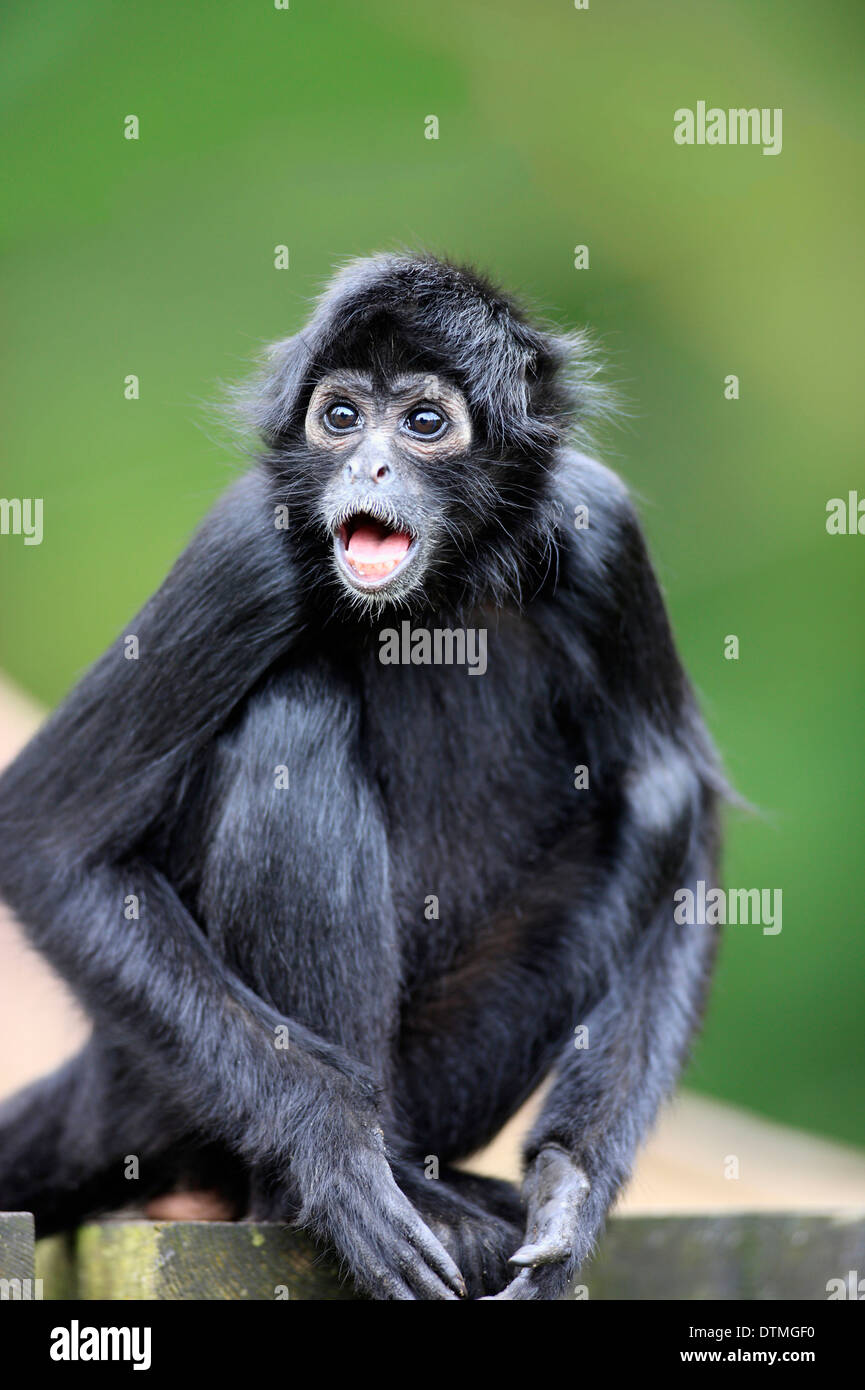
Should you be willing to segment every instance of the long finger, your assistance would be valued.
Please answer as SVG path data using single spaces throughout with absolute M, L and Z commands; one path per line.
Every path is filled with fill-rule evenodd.
M 444 1301 L 457 1301 L 458 1294 L 444 1282 L 409 1241 L 405 1240 L 398 1244 L 393 1253 L 394 1263 L 399 1269 L 402 1276 L 413 1290 L 416 1296 L 425 1300 Z
M 463 1298 L 467 1296 L 467 1289 L 461 1272 L 449 1253 L 425 1223 L 407 1198 L 397 1189 L 401 1201 L 398 1207 L 398 1222 L 409 1241 L 422 1256 L 431 1269 L 451 1288 L 458 1297 Z
M 355 1265 L 362 1283 L 376 1295 L 398 1301 L 416 1301 L 416 1295 L 403 1277 L 392 1268 L 388 1264 L 369 1242 L 356 1236 L 355 1241 Z

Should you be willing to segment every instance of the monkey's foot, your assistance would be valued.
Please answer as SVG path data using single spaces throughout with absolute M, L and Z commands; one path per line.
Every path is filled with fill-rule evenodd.
M 145 1213 L 148 1219 L 182 1221 L 233 1221 L 239 1219 L 236 1206 L 216 1190 L 192 1190 L 167 1193 L 151 1200 L 146 1204 Z

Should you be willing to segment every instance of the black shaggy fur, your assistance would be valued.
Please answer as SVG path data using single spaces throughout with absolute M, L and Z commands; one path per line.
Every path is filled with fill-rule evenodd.
M 701 1010 L 714 950 L 713 929 L 673 923 L 673 891 L 715 877 L 720 775 L 678 658 L 636 517 L 619 480 L 570 444 L 599 398 L 581 342 L 534 327 L 511 301 L 471 271 L 427 258 L 382 255 L 342 270 L 299 335 L 276 347 L 248 406 L 266 452 L 217 506 L 128 631 L 140 639 L 136 661 L 115 641 L 0 780 L 0 892 L 94 1020 L 94 1036 L 77 1058 L 0 1107 L 0 1209 L 33 1209 L 41 1234 L 184 1182 L 218 1188 L 251 1215 L 297 1222 L 336 1252 L 360 1287 L 377 1298 L 447 1298 L 459 1293 L 558 1298 L 586 1258 L 661 1100 L 673 1086 Z M 383 379 L 407 368 L 440 373 L 465 393 L 475 430 L 471 449 L 425 476 L 414 521 L 436 539 L 423 584 L 395 604 L 365 601 L 337 579 L 321 499 L 333 465 L 306 445 L 302 417 L 321 374 L 349 364 Z M 488 671 L 475 679 L 459 666 L 382 666 L 377 632 L 404 619 L 428 628 L 459 624 L 489 630 Z M 526 1149 L 528 1215 L 509 1185 L 468 1177 L 450 1166 L 486 1142 L 549 1072 L 555 1079 Z M 123 1173 L 128 1154 L 141 1159 L 135 1192 Z M 589 506 L 589 529 L 573 528 L 575 505 Z M 289 530 L 274 526 L 274 506 L 289 504 Z M 590 787 L 574 789 L 575 765 L 589 767 Z M 290 789 L 275 787 L 274 768 L 289 768 Z M 437 1180 L 424 1176 L 429 1155 L 442 1165 Z M 588 1025 L 588 1047 L 573 1046 L 579 1024 Z M 140 902 L 137 921 L 123 912 L 131 894 Z

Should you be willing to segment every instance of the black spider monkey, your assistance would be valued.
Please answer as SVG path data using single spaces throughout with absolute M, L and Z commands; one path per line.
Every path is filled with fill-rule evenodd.
M 159 1195 L 179 1184 L 215 1187 L 242 1214 L 297 1223 L 338 1254 L 360 1288 L 378 1299 L 561 1298 L 588 1254 L 661 1100 L 673 1085 L 700 1014 L 715 947 L 713 927 L 676 925 L 673 892 L 716 875 L 722 776 L 680 663 L 637 520 L 618 478 L 568 444 L 593 401 L 593 369 L 578 340 L 534 326 L 516 304 L 473 271 L 424 256 L 386 255 L 358 261 L 337 275 L 303 331 L 274 349 L 249 406 L 265 448 L 255 467 L 220 500 L 158 591 L 0 779 L 0 891 L 94 1021 L 93 1037 L 75 1058 L 0 1107 L 0 1208 L 32 1210 L 43 1234 L 129 1202 L 124 1156 L 140 1157 L 139 1194 Z M 553 1083 L 527 1144 L 524 1192 L 450 1166 L 488 1141 L 548 1073 Z M 456 662 L 464 633 L 489 634 L 484 673 Z M 417 634 L 439 632 L 451 659 L 424 664 Z M 396 629 L 409 645 L 398 662 L 379 659 Z

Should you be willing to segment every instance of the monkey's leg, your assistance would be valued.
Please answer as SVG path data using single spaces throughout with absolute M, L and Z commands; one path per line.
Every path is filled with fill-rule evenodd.
M 538 892 L 533 884 L 528 884 L 508 911 L 485 922 L 472 949 L 426 993 L 409 1002 L 399 1037 L 394 1080 L 395 1106 L 412 1152 L 422 1165 L 430 1155 L 443 1164 L 467 1157 L 490 1141 L 548 1073 L 573 1027 L 574 997 L 586 991 L 574 948 L 562 928 L 561 913 L 550 914 L 548 903 L 535 901 L 551 891 L 552 874 L 542 865 Z
M 0 1210 L 33 1211 L 39 1236 L 70 1228 L 90 1216 L 115 1209 L 173 1185 L 182 1153 L 177 1119 L 155 1105 L 129 1075 L 120 1058 L 103 1049 L 93 1040 L 53 1073 L 32 1083 L 0 1104 Z
M 448 1166 L 448 1160 L 465 1157 L 492 1137 L 534 1086 L 546 1052 L 542 1044 L 546 1027 L 560 1044 L 564 1029 L 553 1024 L 545 1011 L 551 996 L 532 998 L 532 975 L 525 975 L 523 1003 L 509 1030 L 490 1025 L 514 1005 L 501 995 L 495 971 L 478 977 L 468 962 L 443 981 L 435 997 L 411 1011 L 402 1031 L 395 1075 L 395 1109 L 403 1120 L 407 1142 L 403 1158 L 393 1166 L 399 1184 L 457 1262 L 465 1277 L 471 1298 L 499 1291 L 509 1280 L 508 1260 L 521 1241 L 524 1215 L 519 1192 L 513 1185 L 468 1174 Z M 508 978 L 512 989 L 520 978 L 519 963 L 512 960 Z M 539 1040 L 537 1052 L 530 1042 L 532 1035 Z M 471 978 L 472 988 L 462 987 Z
M 248 704 L 245 716 L 217 752 L 215 770 L 220 810 L 203 866 L 199 910 L 210 934 L 289 1025 L 272 1035 L 276 1057 L 296 1073 L 304 1036 L 295 1019 L 366 1068 L 376 1087 L 375 1107 L 340 1118 L 338 1096 L 319 1099 L 313 1087 L 320 1067 L 298 1078 L 292 1129 L 286 1135 L 287 1163 L 253 1163 L 250 1213 L 254 1218 L 300 1222 L 313 1237 L 334 1249 L 367 1290 L 381 1297 L 440 1297 L 463 1284 L 450 1257 L 423 1224 L 398 1184 L 393 1167 L 395 1129 L 389 1100 L 393 1040 L 398 1024 L 401 961 L 398 922 L 391 898 L 387 826 L 376 788 L 362 768 L 362 728 L 353 691 L 326 668 L 276 674 Z M 273 794 L 273 767 L 284 762 L 292 768 L 293 795 Z M 369 1162 L 370 1144 L 381 1145 L 378 1175 Z M 256 844 L 250 844 L 249 825 L 256 826 Z
M 544 925 L 524 902 L 518 917 L 521 936 L 501 922 L 490 922 L 479 935 L 477 947 L 423 998 L 412 1002 L 405 1014 L 395 1069 L 395 1108 L 405 1128 L 406 1150 L 394 1169 L 400 1185 L 457 1261 L 473 1298 L 500 1290 L 509 1280 L 509 1259 L 522 1240 L 524 1211 L 519 1192 L 512 1184 L 462 1172 L 447 1165 L 450 1160 L 463 1157 L 484 1145 L 529 1095 L 560 1049 L 567 1032 L 573 982 L 559 928 L 545 936 Z M 491 942 L 498 951 L 506 942 L 506 969 L 491 953 Z

